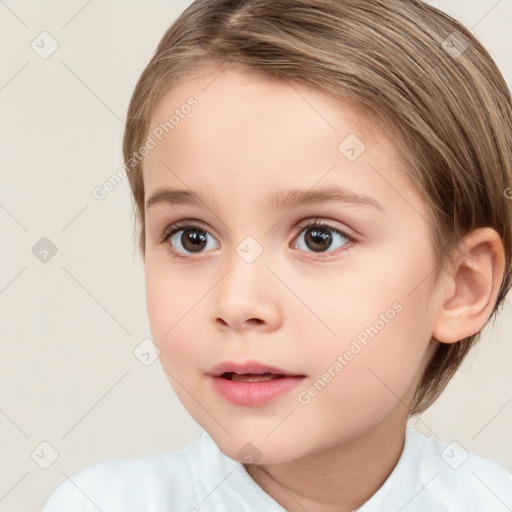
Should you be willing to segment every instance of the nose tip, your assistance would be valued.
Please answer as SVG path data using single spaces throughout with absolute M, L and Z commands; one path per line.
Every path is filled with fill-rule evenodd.
M 210 318 L 217 328 L 223 328 L 246 329 L 250 327 L 261 329 L 263 325 L 268 325 L 271 329 L 280 323 L 278 305 L 276 299 L 276 292 L 273 286 L 275 278 L 268 268 L 266 260 L 262 255 L 264 249 L 252 236 L 247 236 L 237 248 L 236 252 L 229 261 L 225 262 L 229 269 L 215 287 L 210 313 Z

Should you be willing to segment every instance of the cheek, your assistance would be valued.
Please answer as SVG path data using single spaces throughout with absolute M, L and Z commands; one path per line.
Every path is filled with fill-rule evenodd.
M 407 405 L 412 398 L 424 360 L 426 349 L 425 335 L 410 322 L 416 315 L 414 309 L 405 305 L 383 328 L 379 322 L 373 331 L 374 324 L 366 323 L 367 330 L 359 331 L 367 334 L 366 342 L 362 342 L 357 338 L 346 337 L 318 354 L 319 350 L 311 352 L 309 361 L 315 368 L 307 387 L 297 391 L 297 402 L 304 428 L 314 431 L 319 428 L 316 418 L 326 417 L 322 428 L 328 430 L 333 437 L 348 435 L 352 432 L 365 430 L 376 424 L 396 409 L 402 416 L 407 413 Z M 328 419 L 325 414 L 326 409 L 330 411 Z
M 357 339 L 363 344 L 369 341 L 376 332 L 381 333 L 400 316 L 399 310 L 403 309 L 404 297 L 411 287 L 406 275 L 396 276 L 385 272 L 373 262 L 362 263 L 351 267 L 350 272 L 343 269 L 339 272 L 334 272 L 321 283 L 319 279 L 313 280 L 314 286 L 305 280 L 300 286 L 301 277 L 297 276 L 295 283 L 300 283 L 295 287 L 304 303 L 311 305 L 316 317 L 302 312 L 298 319 L 302 329 L 309 328 L 308 338 L 312 340 L 321 339 L 324 347 L 334 346 L 338 349 L 348 348 L 351 340 Z M 309 289 L 311 293 L 304 293 Z
M 435 267 L 434 255 L 426 237 L 407 243 L 406 231 L 403 227 L 393 240 L 388 240 L 373 248 L 366 248 L 352 255 L 347 267 L 331 273 L 328 280 L 314 288 L 314 295 L 309 298 L 320 318 L 324 319 L 334 333 L 333 338 L 343 340 L 352 339 L 358 335 L 363 339 L 370 328 L 376 327 L 379 333 L 389 331 L 391 326 L 401 325 L 400 332 L 414 334 L 423 330 L 431 291 L 432 271 Z M 311 288 L 312 278 L 304 282 L 304 289 Z
M 430 261 L 426 261 L 427 250 L 421 255 L 421 248 L 415 247 L 407 254 L 403 251 L 388 255 L 388 261 L 394 261 L 394 265 L 382 266 L 384 258 L 380 253 L 378 262 L 363 262 L 365 271 L 345 273 L 333 279 L 324 290 L 331 290 L 330 294 L 323 294 L 321 300 L 315 299 L 319 308 L 315 311 L 333 333 L 320 325 L 322 336 L 314 335 L 313 328 L 305 334 L 310 341 L 307 350 L 325 400 L 346 404 L 349 411 L 360 411 L 362 404 L 366 404 L 371 414 L 398 402 L 410 394 L 410 389 L 415 385 L 424 366 L 431 338 L 433 319 L 433 306 L 435 302 L 431 297 L 429 287 L 431 280 L 425 278 L 431 270 Z M 330 381 L 323 388 L 324 381 Z
M 163 365 L 167 368 L 174 366 L 173 362 L 181 360 L 194 350 L 195 344 L 194 338 L 190 336 L 191 321 L 194 325 L 201 321 L 197 316 L 201 308 L 199 290 L 190 284 L 190 280 L 186 279 L 176 272 L 172 272 L 168 265 L 164 268 L 147 258 L 146 263 L 146 298 L 148 317 L 154 342 L 160 350 L 160 359 Z

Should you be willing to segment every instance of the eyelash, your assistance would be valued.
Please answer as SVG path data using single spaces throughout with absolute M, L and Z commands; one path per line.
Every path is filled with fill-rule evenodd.
M 349 242 L 355 242 L 354 238 L 349 235 L 345 232 L 338 229 L 326 222 L 315 218 L 297 227 L 297 229 L 294 235 L 294 240 L 301 233 L 311 227 L 317 227 L 326 229 L 340 235 L 347 240 L 347 242 L 344 247 L 333 252 L 323 253 L 317 253 L 318 257 L 314 258 L 324 261 L 334 259 L 342 253 L 346 252 L 352 248 Z M 160 243 L 164 243 L 176 233 L 183 230 L 197 230 L 209 233 L 202 225 L 186 221 L 182 221 L 169 225 L 160 236 Z M 169 244 L 168 245 L 169 250 L 174 257 L 181 258 L 190 258 L 194 256 L 193 254 L 184 254 L 177 251 Z M 350 247 L 345 248 L 346 244 Z

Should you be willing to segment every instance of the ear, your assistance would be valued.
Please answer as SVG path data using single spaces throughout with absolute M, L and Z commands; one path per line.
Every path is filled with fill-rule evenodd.
M 446 273 L 446 277 L 443 282 L 443 292 L 433 331 L 433 337 L 442 343 L 453 343 L 461 340 L 476 333 L 485 325 L 491 314 L 504 276 L 505 258 L 503 243 L 498 233 L 490 227 L 484 227 L 473 230 L 464 237 L 453 267 Z

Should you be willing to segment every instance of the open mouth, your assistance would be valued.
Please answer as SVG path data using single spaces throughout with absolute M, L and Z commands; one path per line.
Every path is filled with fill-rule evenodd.
M 223 378 L 234 381 L 245 382 L 254 382 L 267 381 L 277 379 L 285 378 L 286 376 L 282 374 L 264 373 L 259 374 L 253 373 L 248 373 L 240 374 L 232 372 L 226 372 L 221 375 L 222 379 Z

